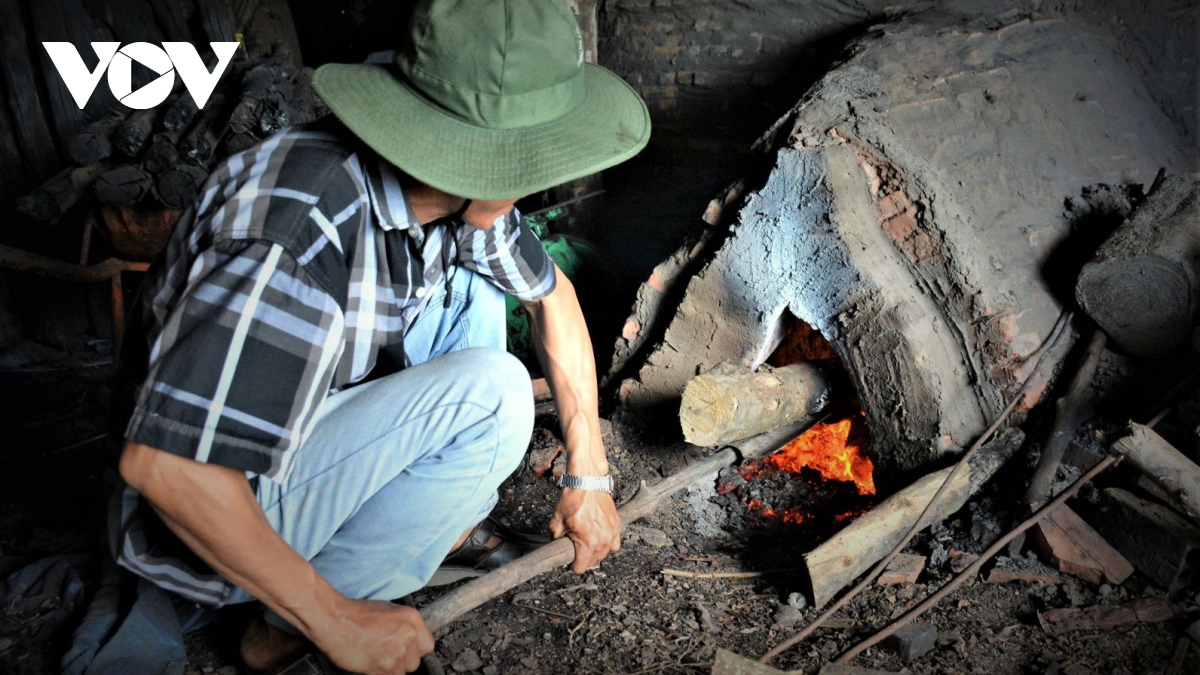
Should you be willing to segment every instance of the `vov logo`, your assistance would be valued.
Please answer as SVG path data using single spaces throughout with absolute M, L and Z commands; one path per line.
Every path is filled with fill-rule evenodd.
M 210 73 L 193 44 L 185 42 L 163 42 L 162 47 L 146 42 L 134 42 L 121 47 L 121 42 L 92 42 L 91 46 L 98 59 L 96 68 L 90 71 L 74 45 L 68 42 L 42 42 L 79 109 L 83 109 L 106 71 L 109 86 L 114 96 L 123 104 L 133 109 L 147 109 L 160 104 L 169 96 L 174 86 L 176 71 L 199 108 L 203 108 L 239 46 L 239 42 L 210 42 L 211 47 L 219 62 Z M 131 82 L 132 64 L 135 60 L 160 76 L 133 92 Z

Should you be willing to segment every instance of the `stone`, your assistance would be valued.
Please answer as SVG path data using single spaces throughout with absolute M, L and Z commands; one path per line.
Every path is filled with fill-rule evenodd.
M 887 646 L 894 651 L 906 662 L 910 662 L 920 658 L 934 649 L 937 639 L 937 630 L 934 625 L 923 623 L 910 623 L 901 627 L 886 640 Z
M 785 629 L 792 627 L 802 619 L 802 614 L 800 610 L 788 604 L 783 604 L 778 607 L 773 616 L 774 623 L 772 628 Z
M 830 663 L 823 666 L 817 675 L 902 675 L 909 672 L 907 669 L 899 673 L 843 664 L 834 664 Z
M 808 607 L 808 602 L 807 598 L 803 593 L 794 592 L 789 594 L 787 601 L 788 605 L 798 610 L 803 610 Z
M 924 556 L 914 554 L 900 553 L 891 561 L 877 579 L 877 585 L 884 586 L 915 583 L 925 566 L 926 560 Z
M 1034 559 L 1028 558 L 1008 558 L 1002 557 L 996 559 L 996 564 L 988 574 L 986 583 L 1000 584 L 1021 581 L 1033 583 L 1052 584 L 1059 583 L 1060 578 L 1058 573 Z
M 459 673 L 477 670 L 483 666 L 483 661 L 476 651 L 472 649 L 464 649 L 453 662 L 451 666 L 454 671 Z
M 718 649 L 711 671 L 712 675 L 784 675 L 782 671 L 723 649 Z
M 643 543 L 655 548 L 661 548 L 673 545 L 673 542 L 662 530 L 651 528 L 645 528 L 640 531 L 640 537 Z

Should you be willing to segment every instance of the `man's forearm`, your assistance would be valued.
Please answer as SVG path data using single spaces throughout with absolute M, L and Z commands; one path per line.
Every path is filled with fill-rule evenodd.
M 586 325 L 571 283 L 559 269 L 558 285 L 552 294 L 538 302 L 525 306 L 530 315 L 535 348 L 557 406 L 568 456 L 568 472 L 578 475 L 607 475 L 608 468 L 599 428 L 597 383 L 594 356 Z
M 127 443 L 121 462 L 121 474 L 151 504 L 167 526 L 191 549 L 217 572 L 261 601 L 312 639 L 338 615 L 341 596 L 297 553 L 271 528 L 254 496 L 243 472 L 224 467 L 199 463 L 142 445 Z

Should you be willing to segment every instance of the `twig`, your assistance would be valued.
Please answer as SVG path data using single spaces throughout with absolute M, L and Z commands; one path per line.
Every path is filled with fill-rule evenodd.
M 595 610 L 586 611 L 579 623 L 569 631 L 569 637 L 568 644 L 573 645 L 575 634 L 587 623 L 589 618 L 593 615 Z
M 1120 457 L 1109 456 L 1102 460 L 1034 514 L 998 540 L 980 555 L 978 559 L 921 603 L 886 627 L 841 655 L 835 662 L 841 664 L 847 663 L 863 651 L 875 645 L 928 610 L 974 575 L 987 561 L 998 553 L 1013 539 L 1037 523 L 1071 497 L 1085 484 L 1100 473 L 1120 461 Z
M 1034 367 L 1016 394 L 995 420 L 963 455 L 947 476 L 903 538 L 867 574 L 859 583 L 846 593 L 806 627 L 769 651 L 758 660 L 762 663 L 768 663 L 784 651 L 806 638 L 869 585 L 908 544 L 915 535 L 924 525 L 924 521 L 959 473 L 966 467 L 978 451 L 1003 423 L 1022 399 L 1053 347 L 1066 332 L 1071 322 L 1071 313 L 1064 313 L 1058 320 L 1039 355 Z
M 773 570 L 761 571 L 735 572 L 700 572 L 670 569 L 662 569 L 661 573 L 667 576 L 687 578 L 700 578 L 707 579 L 730 578 L 740 579 L 741 578 L 753 578 L 774 573 L 792 573 L 800 571 L 796 569 Z
M 538 607 L 531 604 L 512 602 L 514 606 L 532 610 L 538 612 L 559 618 L 570 620 L 575 618 L 573 616 Z

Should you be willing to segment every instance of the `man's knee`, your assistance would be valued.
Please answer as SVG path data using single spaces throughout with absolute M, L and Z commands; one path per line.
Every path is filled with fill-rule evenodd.
M 469 371 L 472 377 L 480 378 L 482 387 L 496 395 L 496 416 L 499 429 L 499 442 L 497 450 L 497 466 L 505 467 L 510 471 L 516 468 L 527 448 L 533 425 L 534 405 L 531 379 L 524 365 L 515 357 L 503 350 L 484 348 L 473 348 L 459 353 L 470 360 Z

